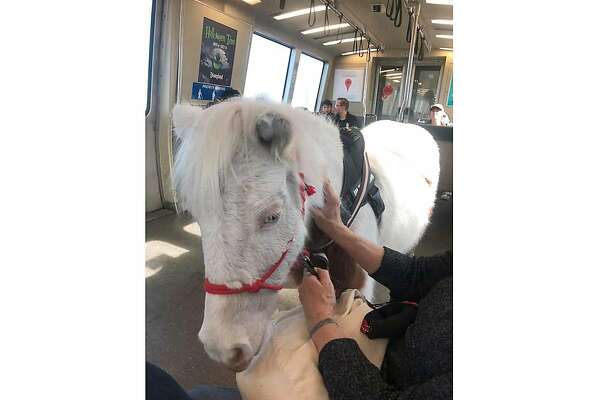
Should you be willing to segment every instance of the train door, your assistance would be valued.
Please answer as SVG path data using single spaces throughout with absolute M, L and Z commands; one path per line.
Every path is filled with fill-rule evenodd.
M 376 102 L 375 113 L 379 119 L 395 120 L 400 107 L 401 95 L 403 91 L 403 77 L 404 65 L 399 63 L 393 64 L 387 64 L 383 62 L 380 67 L 377 76 Z
M 441 68 L 441 64 L 436 65 L 428 64 L 422 65 L 416 64 L 415 69 L 410 98 L 410 105 L 408 109 L 408 122 L 414 123 L 418 122 L 425 123 L 429 123 L 429 113 L 432 105 L 439 102 Z
M 413 79 L 411 83 L 407 104 L 410 104 L 405 111 L 408 116 L 407 122 L 414 123 L 420 122 L 424 123 L 429 122 L 429 110 L 432 105 L 440 101 L 441 82 L 445 57 L 437 57 L 415 62 L 412 72 Z M 398 114 L 401 107 L 402 95 L 409 80 L 407 70 L 408 58 L 392 59 L 381 58 L 376 60 L 376 80 L 375 84 L 376 90 L 374 98 L 374 109 L 378 119 L 395 120 L 400 119 Z

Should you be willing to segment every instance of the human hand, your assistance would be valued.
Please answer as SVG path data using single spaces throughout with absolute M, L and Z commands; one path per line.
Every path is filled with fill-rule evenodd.
M 326 234 L 331 238 L 335 240 L 335 231 L 344 226 L 340 214 L 340 199 L 333 189 L 330 182 L 326 181 L 324 184 L 324 188 L 323 192 L 324 196 L 324 205 L 322 208 L 314 207 L 311 208 L 311 212 L 316 225 Z
M 336 302 L 335 295 L 335 290 L 327 270 L 316 267 L 318 278 L 311 274 L 305 274 L 302 283 L 299 288 L 299 297 L 304 309 L 305 316 L 309 330 L 313 328 L 318 322 L 326 318 L 330 318 L 334 313 L 334 307 Z

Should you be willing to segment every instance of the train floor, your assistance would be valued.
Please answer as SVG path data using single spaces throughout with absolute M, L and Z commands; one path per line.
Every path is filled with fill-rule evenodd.
M 199 384 L 211 384 L 234 387 L 235 383 L 234 373 L 229 371 L 212 361 L 205 353 L 197 336 L 202 323 L 204 304 L 204 294 L 201 288 L 203 277 L 203 260 L 199 228 L 188 213 L 178 214 L 162 211 L 146 223 L 146 276 L 145 281 L 146 295 L 146 360 L 155 364 L 167 371 L 185 388 L 189 389 Z M 452 247 L 452 200 L 438 200 L 433 214 L 431 223 L 420 243 L 414 251 L 415 255 L 429 255 Z M 289 298 L 298 298 L 294 293 L 288 293 Z

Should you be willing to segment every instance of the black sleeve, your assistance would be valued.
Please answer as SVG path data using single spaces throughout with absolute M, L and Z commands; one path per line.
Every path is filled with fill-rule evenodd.
M 452 276 L 452 252 L 450 251 L 433 256 L 421 257 L 409 256 L 388 248 L 384 246 L 384 254 L 381 265 L 377 271 L 370 276 L 389 289 L 392 298 L 398 300 L 405 300 L 418 301 L 426 295 L 436 283 L 445 278 Z
M 156 366 L 146 361 L 146 400 L 161 400 L 165 399 L 176 400 L 192 400 L 182 387 L 167 372 Z
M 401 391 L 383 381 L 378 368 L 369 362 L 353 339 L 337 339 L 325 344 L 319 355 L 319 368 L 329 395 L 330 400 L 396 400 L 411 399 L 415 400 L 424 399 L 452 399 L 452 373 L 435 377 L 429 381 L 422 384 L 413 386 Z

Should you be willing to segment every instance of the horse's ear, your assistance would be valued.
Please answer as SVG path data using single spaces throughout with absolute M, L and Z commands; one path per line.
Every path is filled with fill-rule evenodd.
M 176 104 L 173 110 L 172 118 L 175 132 L 176 136 L 180 139 L 183 139 L 193 130 L 191 129 L 199 119 L 199 117 L 203 111 L 200 107 L 190 105 L 186 104 Z
M 285 117 L 280 114 L 272 112 L 268 112 L 259 116 L 256 123 L 256 131 L 259 141 L 270 149 L 271 154 L 278 158 L 283 154 L 285 149 L 291 141 L 292 135 L 290 122 Z

